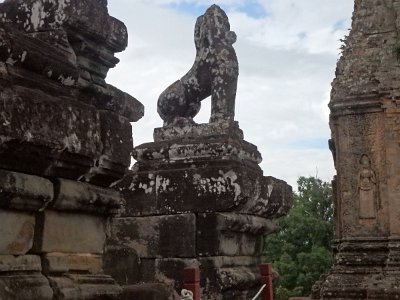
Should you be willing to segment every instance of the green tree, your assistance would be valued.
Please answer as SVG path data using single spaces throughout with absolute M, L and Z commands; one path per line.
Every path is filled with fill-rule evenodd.
M 326 273 L 332 265 L 331 241 L 333 237 L 333 226 L 332 222 L 333 216 L 332 189 L 330 184 L 314 177 L 300 177 L 297 182 L 298 184 L 298 193 L 294 193 L 294 200 L 293 207 L 287 216 L 283 217 L 279 220 L 280 229 L 278 233 L 268 236 L 265 241 L 264 256 L 264 260 L 273 264 L 274 268 L 280 275 L 278 282 L 275 282 L 275 296 L 277 300 L 286 300 L 290 297 L 295 296 L 306 296 L 310 295 L 312 285 L 317 281 L 321 274 Z

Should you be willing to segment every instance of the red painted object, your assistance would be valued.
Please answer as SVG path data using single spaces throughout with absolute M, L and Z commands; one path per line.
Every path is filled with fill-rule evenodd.
M 262 292 L 261 295 L 260 299 L 263 300 L 273 300 L 273 292 L 272 277 L 273 279 L 272 270 L 272 265 L 270 264 L 261 264 L 260 267 L 261 278 L 262 284 L 266 284 L 266 286 Z
M 199 269 L 195 268 L 185 268 L 183 272 L 183 289 L 189 290 L 193 292 L 193 300 L 200 300 L 200 273 Z

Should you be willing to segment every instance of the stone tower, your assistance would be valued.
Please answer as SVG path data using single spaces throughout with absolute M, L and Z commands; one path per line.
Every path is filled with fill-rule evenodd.
M 314 299 L 399 299 L 400 293 L 400 130 L 400 0 L 356 0 L 351 31 L 344 44 L 343 54 L 338 63 L 329 106 L 331 110 L 330 121 L 332 136 L 330 143 L 337 174 L 334 180 L 335 202 L 335 263 L 329 275 L 314 286 Z

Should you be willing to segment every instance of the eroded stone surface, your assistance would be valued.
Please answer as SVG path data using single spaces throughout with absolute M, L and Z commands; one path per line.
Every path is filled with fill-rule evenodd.
M 109 16 L 107 11 L 106 2 L 102 3 L 92 0 L 79 1 L 19 0 L 0 3 L 0 35 L 3 41 L 0 47 L 0 81 L 1 91 L 0 96 L 4 112 L 0 117 L 0 167 L 34 174 L 74 179 L 83 179 L 96 184 L 107 185 L 123 175 L 130 163 L 129 154 L 132 148 L 131 128 L 128 121 L 137 121 L 143 114 L 143 106 L 134 98 L 112 86 L 105 84 L 106 73 L 119 61 L 114 56 L 115 52 L 123 51 L 127 44 L 127 33 L 124 24 Z
M 41 264 L 41 260 L 40 256 L 36 255 L 15 255 L 9 254 L 11 255 L 0 255 L 0 272 L 10 272 L 14 271 L 21 272 L 25 271 L 30 272 L 40 272 L 42 269 Z
M 116 218 L 112 220 L 109 244 L 118 246 L 122 248 L 131 248 L 135 250 L 138 256 L 142 258 L 169 257 L 192 257 L 196 256 L 196 216 L 193 214 L 178 214 L 176 215 L 157 216 L 128 218 Z
M 277 225 L 273 221 L 266 219 L 249 215 L 229 213 L 213 213 L 211 214 L 199 214 L 197 217 L 197 255 L 201 257 L 208 256 L 256 256 L 262 254 L 263 244 L 263 236 L 271 233 L 278 229 Z
M 117 213 L 121 203 L 119 193 L 108 188 L 111 183 L 121 178 L 126 172 L 130 164 L 130 153 L 133 147 L 132 142 L 131 122 L 139 120 L 144 114 L 143 105 L 130 95 L 106 83 L 106 73 L 120 61 L 113 55 L 125 49 L 128 37 L 125 25 L 108 14 L 106 0 L 5 0 L 0 5 L 0 215 L 0 299 L 24 300 L 29 299 L 55 300 L 100 299 L 119 299 L 123 291 L 110 276 L 104 274 L 102 269 L 107 217 Z M 1 254 L 12 254 L 16 257 L 5 256 Z
M 40 236 L 35 237 L 34 248 L 35 252 L 40 253 L 65 252 L 66 253 L 91 253 L 102 254 L 105 242 L 105 219 L 99 216 L 92 215 L 81 213 L 71 213 L 51 211 L 46 211 L 39 217 L 37 226 L 40 226 L 42 233 Z
M 47 179 L 40 177 L 19 173 L 0 170 L 0 207 L 16 209 L 21 210 L 36 211 L 44 209 L 54 198 L 54 191 L 53 184 Z
M 291 208 L 291 188 L 284 181 L 269 177 L 264 177 L 262 171 L 258 165 L 261 161 L 261 156 L 254 145 L 242 140 L 228 138 L 223 135 L 212 139 L 187 136 L 186 141 L 160 142 L 144 144 L 135 148 L 136 170 L 113 186 L 125 197 L 125 210 L 123 214 L 127 216 L 184 213 L 189 211 L 193 212 L 236 211 L 242 213 L 267 217 L 283 215 Z
M 8 300 L 16 300 L 14 299 L 23 300 L 39 299 L 46 300 L 53 300 L 53 291 L 49 285 L 49 282 L 46 277 L 39 273 L 28 272 L 27 274 L 0 274 L 0 295 L 1 299 Z
M 71 274 L 70 275 L 57 277 L 50 276 L 49 279 L 50 284 L 55 292 L 56 298 L 61 299 L 71 300 L 78 299 L 96 299 L 119 300 L 122 293 L 122 288 L 116 285 L 114 280 L 110 276 L 98 274 L 99 275 Z
M 32 248 L 33 242 L 34 233 L 35 225 L 35 216 L 31 213 L 18 212 L 12 211 L 8 211 L 0 209 L 0 255 L 3 254 L 20 255 L 25 254 Z
M 84 183 L 68 180 L 60 179 L 56 181 L 55 186 L 56 191 L 55 200 L 51 205 L 52 209 L 64 211 L 83 211 L 91 213 L 108 214 L 116 213 L 119 209 L 122 201 L 119 193 L 114 190 L 107 189 Z
M 337 173 L 333 183 L 335 207 L 335 263 L 330 273 L 315 285 L 313 295 L 314 299 L 395 299 L 400 297 L 398 275 L 400 270 L 398 236 L 400 232 L 399 211 L 399 160 L 400 150 L 398 145 L 400 112 L 398 105 L 399 93 L 399 22 L 400 2 L 396 0 L 383 1 L 375 0 L 356 0 L 351 31 L 344 44 L 343 54 L 338 63 L 329 106 L 331 110 L 330 121 L 332 136 L 330 143 Z
M 48 275 L 49 274 L 61 274 L 70 272 L 71 273 L 77 273 L 98 274 L 102 272 L 102 265 L 103 263 L 102 256 L 89 253 L 76 254 L 56 252 L 57 253 L 50 253 L 42 255 L 42 259 L 43 273 Z

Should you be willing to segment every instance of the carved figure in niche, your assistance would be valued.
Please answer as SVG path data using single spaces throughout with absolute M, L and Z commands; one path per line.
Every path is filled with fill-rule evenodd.
M 238 63 L 235 51 L 232 45 L 236 40 L 236 34 L 230 30 L 230 26 L 228 18 L 224 11 L 218 5 L 212 5 L 204 14 L 198 18 L 195 27 L 194 37 L 196 49 L 196 56 L 195 61 L 192 67 L 181 79 L 176 81 L 161 94 L 158 100 L 157 110 L 159 114 L 164 121 L 164 126 L 180 124 L 193 123 L 193 118 L 199 112 L 201 105 L 201 101 L 211 95 L 211 113 L 210 122 L 217 122 L 223 120 L 234 120 L 235 99 L 236 95 L 238 72 Z
M 363 154 L 360 159 L 360 169 L 358 177 L 358 185 L 359 207 L 359 217 L 362 219 L 367 219 L 376 218 L 376 205 L 375 201 L 376 195 L 376 188 L 377 182 L 375 173 L 371 167 L 371 161 L 367 155 Z

